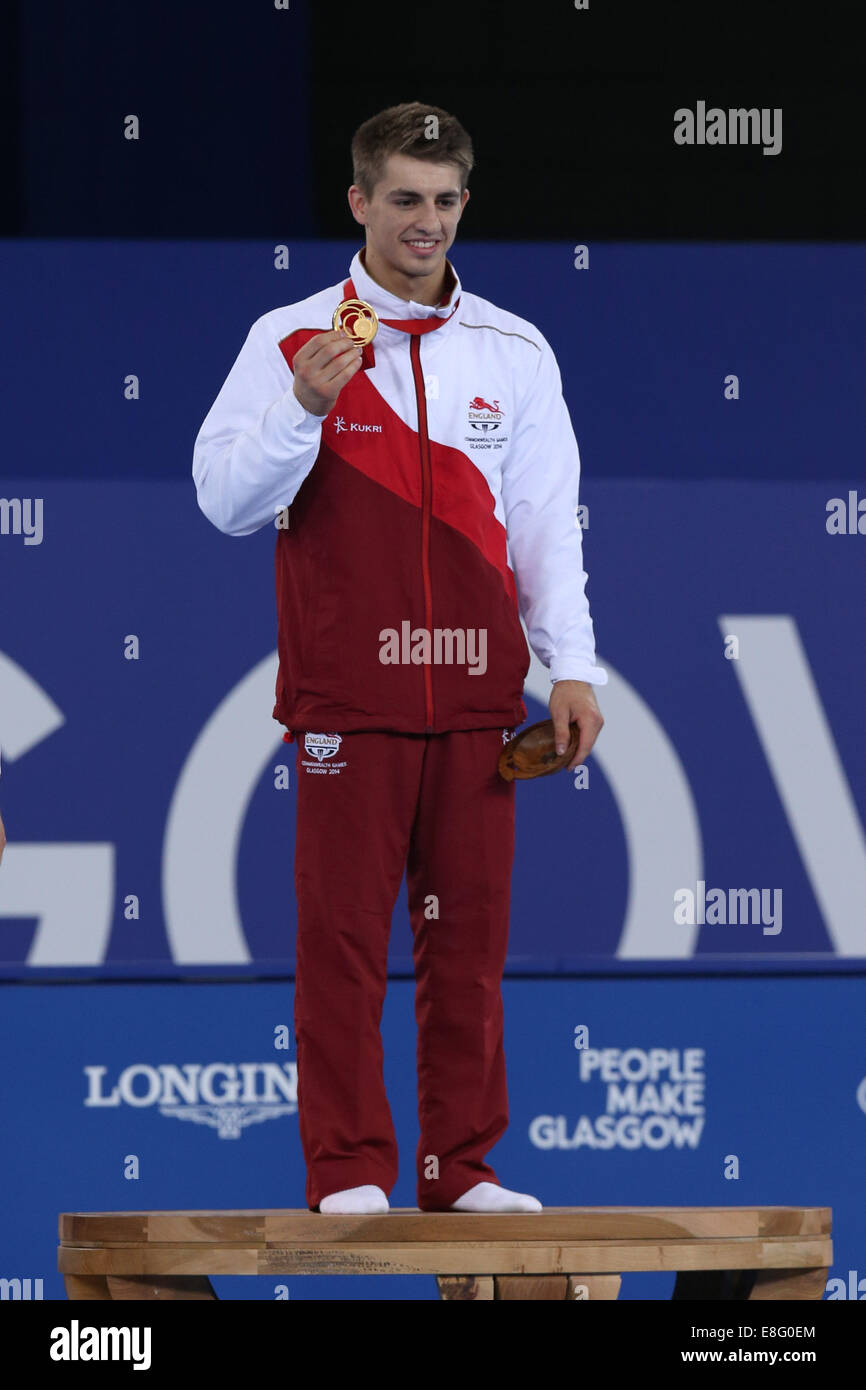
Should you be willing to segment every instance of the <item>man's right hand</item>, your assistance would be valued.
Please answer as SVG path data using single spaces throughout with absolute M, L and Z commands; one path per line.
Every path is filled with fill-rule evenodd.
M 342 329 L 321 332 L 309 340 L 295 355 L 291 363 L 294 375 L 293 392 L 299 402 L 312 414 L 325 416 L 333 409 L 341 390 L 360 368 L 362 360 L 362 349 L 355 344 Z

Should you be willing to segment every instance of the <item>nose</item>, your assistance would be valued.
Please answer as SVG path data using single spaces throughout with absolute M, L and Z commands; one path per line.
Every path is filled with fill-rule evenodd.
M 415 225 L 419 236 L 435 237 L 441 235 L 441 221 L 434 203 L 418 211 L 418 217 Z

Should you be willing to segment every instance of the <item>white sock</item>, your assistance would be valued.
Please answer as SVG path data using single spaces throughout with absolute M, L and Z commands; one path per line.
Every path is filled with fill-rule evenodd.
M 326 1214 L 371 1214 L 387 1212 L 389 1208 L 388 1198 L 380 1187 L 372 1185 L 363 1185 L 331 1194 L 322 1199 L 319 1205 L 320 1212 Z
M 530 1195 L 514 1192 L 489 1182 L 481 1182 L 470 1189 L 452 1204 L 452 1209 L 460 1211 L 485 1212 L 529 1212 L 540 1211 L 544 1208 L 538 1199 Z

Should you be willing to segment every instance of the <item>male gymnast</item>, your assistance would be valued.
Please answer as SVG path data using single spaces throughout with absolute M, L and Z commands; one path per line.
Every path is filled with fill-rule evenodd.
M 275 524 L 279 670 L 273 715 L 297 744 L 297 964 L 295 1006 L 299 1115 L 308 1208 L 326 1213 L 386 1211 L 399 1168 L 396 1140 L 384 1083 L 380 1026 L 392 912 L 405 869 L 415 964 L 419 1138 L 416 1160 L 418 1206 L 424 1211 L 538 1211 L 539 1199 L 504 1187 L 485 1158 L 508 1124 L 501 985 L 506 952 L 514 836 L 514 786 L 497 775 L 497 754 L 527 713 L 521 696 L 530 658 L 519 617 L 552 682 L 549 706 L 559 752 L 565 750 L 573 720 L 581 735 L 570 769 L 584 761 L 604 723 L 592 689 L 608 680 L 596 661 L 577 513 L 580 463 L 554 353 L 535 325 L 465 290 L 447 256 L 468 198 L 473 144 L 456 118 L 439 108 L 410 101 L 365 120 L 353 136 L 349 207 L 366 236 L 344 280 L 256 320 L 195 441 L 193 472 L 200 509 L 220 531 L 241 537 Z M 335 320 L 335 309 L 356 299 L 366 339 L 359 346 Z

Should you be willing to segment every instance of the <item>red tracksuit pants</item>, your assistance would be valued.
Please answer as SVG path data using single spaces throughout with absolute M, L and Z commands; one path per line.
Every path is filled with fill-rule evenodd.
M 304 732 L 296 732 L 298 787 L 295 869 L 298 915 L 295 1006 L 300 1136 L 307 1169 L 306 1202 L 313 1211 L 329 1193 L 366 1184 L 378 1185 L 389 1196 L 398 1175 L 397 1144 L 383 1077 L 383 1047 L 380 1032 L 392 911 L 406 870 L 416 983 L 418 1108 L 420 1135 L 416 1158 L 418 1207 L 424 1210 L 443 1210 L 476 1183 L 499 1180 L 483 1159 L 508 1126 L 501 984 L 507 945 L 514 836 L 514 784 L 504 782 L 496 771 L 504 730 L 497 728 L 428 735 L 369 732 L 344 733 L 335 752 L 308 752 Z

